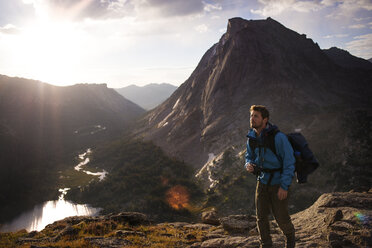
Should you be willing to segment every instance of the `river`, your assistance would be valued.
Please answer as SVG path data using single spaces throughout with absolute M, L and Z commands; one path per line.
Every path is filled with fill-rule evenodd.
M 65 200 L 64 197 L 68 192 L 69 188 L 59 189 L 60 194 L 58 200 L 48 201 L 41 204 L 37 205 L 31 210 L 25 212 L 20 215 L 10 222 L 0 226 L 0 232 L 13 232 L 22 229 L 26 229 L 28 232 L 33 231 L 40 231 L 46 227 L 47 225 L 59 220 L 72 216 L 93 216 L 98 214 L 101 209 L 97 208 L 93 208 L 86 204 L 76 204 L 70 201 Z M 104 169 L 102 172 L 94 173 L 86 170 L 82 170 L 82 166 L 86 165 L 89 161 L 88 155 L 92 152 L 89 148 L 85 153 L 79 155 L 79 159 L 82 161 L 78 165 L 74 167 L 77 172 L 81 170 L 86 173 L 92 175 L 99 176 L 100 181 L 104 179 L 107 173 Z

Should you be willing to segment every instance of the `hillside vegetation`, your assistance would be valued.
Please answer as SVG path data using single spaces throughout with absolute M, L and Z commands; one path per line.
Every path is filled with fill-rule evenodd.
M 122 139 L 114 142 L 108 143 L 94 150 L 91 157 L 90 167 L 98 166 L 106 169 L 109 173 L 105 180 L 98 182 L 93 182 L 87 186 L 79 188 L 72 189 L 67 196 L 75 201 L 87 203 L 103 208 L 105 213 L 124 211 L 139 211 L 147 214 L 155 220 L 180 220 L 185 219 L 189 220 L 194 219 L 193 213 L 198 212 L 199 203 L 202 198 L 203 194 L 195 182 L 192 169 L 184 163 L 168 157 L 157 147 L 151 143 L 127 139 Z

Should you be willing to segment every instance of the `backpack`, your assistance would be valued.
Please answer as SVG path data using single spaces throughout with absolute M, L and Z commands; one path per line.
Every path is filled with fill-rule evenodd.
M 294 156 L 296 160 L 295 164 L 295 168 L 296 180 L 299 184 L 307 182 L 307 176 L 313 172 L 318 168 L 319 164 L 312 151 L 311 151 L 305 138 L 301 133 L 290 133 L 286 135 L 294 151 Z M 277 129 L 270 133 L 268 132 L 264 138 L 264 142 L 263 147 L 268 148 L 276 155 L 279 161 L 282 159 L 277 155 L 275 144 L 275 136 L 279 131 Z M 259 146 L 255 140 L 249 139 L 249 145 L 252 151 Z M 279 169 L 282 170 L 282 168 Z

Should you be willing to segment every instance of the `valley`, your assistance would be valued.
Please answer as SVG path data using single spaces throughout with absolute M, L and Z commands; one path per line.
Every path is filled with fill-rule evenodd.
M 254 198 L 256 178 L 245 170 L 246 133 L 249 129 L 250 105 L 265 104 L 270 112 L 270 122 L 276 124 L 283 133 L 301 132 L 306 138 L 320 165 L 303 186 L 292 182 L 289 209 L 303 238 L 305 248 L 317 244 L 346 244 L 359 245 L 370 244 L 370 221 L 365 225 L 358 222 L 355 213 L 361 213 L 370 218 L 372 143 L 371 131 L 372 127 L 372 63 L 354 56 L 338 48 L 323 50 L 313 40 L 286 27 L 272 18 L 261 20 L 246 20 L 232 17 L 227 24 L 227 30 L 215 44 L 208 49 L 188 79 L 162 102 L 151 103 L 145 109 L 127 99 L 105 84 L 80 84 L 62 88 L 38 81 L 0 75 L 0 224 L 7 232 L 22 228 L 28 230 L 7 234 L 0 234 L 0 243 L 14 245 L 83 245 L 100 246 L 101 242 L 115 242 L 136 247 L 139 241 L 164 243 L 182 247 L 216 247 L 231 244 L 256 246 L 257 234 L 252 219 L 255 212 Z M 220 217 L 241 216 L 249 220 L 247 237 L 230 235 L 223 227 L 195 225 L 189 223 L 200 222 L 202 212 L 214 210 Z M 93 215 L 89 217 L 73 217 L 58 221 L 42 230 L 45 226 L 44 215 L 58 216 L 61 207 L 68 213 L 57 218 L 62 218 L 72 215 Z M 28 226 L 7 224 L 19 215 Z M 339 210 L 344 213 L 344 218 L 326 223 Z M 141 227 L 133 227 L 132 219 L 140 218 Z M 312 215 L 321 216 L 314 219 L 321 230 L 311 225 Z M 152 87 L 143 94 L 145 99 L 155 91 Z M 309 219 L 303 219 L 300 214 L 305 214 Z M 275 241 L 283 242 L 277 235 Z

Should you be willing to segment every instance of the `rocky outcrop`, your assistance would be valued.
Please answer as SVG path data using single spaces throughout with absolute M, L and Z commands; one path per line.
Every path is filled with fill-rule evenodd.
M 29 233 L 22 231 L 12 234 L 8 233 L 0 234 L 0 245 L 6 245 L 3 247 L 14 247 L 32 245 L 32 247 L 54 247 L 57 241 L 60 247 L 76 244 L 83 246 L 95 246 L 111 248 L 129 245 L 133 247 L 153 246 L 160 245 L 167 247 L 222 248 L 242 247 L 251 248 L 259 246 L 258 234 L 255 225 L 255 217 L 243 215 L 228 216 L 220 219 L 221 225 L 217 226 L 206 224 L 193 224 L 182 222 L 150 224 L 144 214 L 127 212 L 113 215 L 94 217 L 70 217 L 47 226 L 43 231 Z M 291 216 L 296 230 L 296 247 L 372 247 L 372 241 L 372 192 L 346 192 L 342 193 L 330 193 L 324 194 L 309 208 Z M 275 248 L 284 247 L 284 237 L 276 223 L 271 221 L 271 232 Z M 133 226 L 128 222 L 137 224 Z

